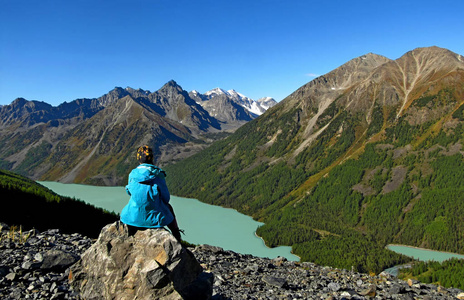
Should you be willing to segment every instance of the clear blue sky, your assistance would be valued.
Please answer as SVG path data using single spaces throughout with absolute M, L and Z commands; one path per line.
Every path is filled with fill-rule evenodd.
M 464 55 L 464 0 L 418 1 L 396 0 L 384 1 L 237 0 L 54 0 L 0 0 L 0 105 L 8 104 L 18 97 L 44 101 L 54 105 L 79 98 L 94 98 L 105 94 L 116 86 L 138 88 L 155 91 L 172 79 L 188 91 L 195 89 L 203 93 L 216 87 L 235 90 L 253 99 L 269 96 L 279 101 L 316 76 L 324 74 L 353 58 L 371 52 L 395 59 L 414 48 L 436 45 Z

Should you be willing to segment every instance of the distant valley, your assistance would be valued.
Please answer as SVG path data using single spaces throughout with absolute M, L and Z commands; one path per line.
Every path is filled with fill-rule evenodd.
M 129 171 L 135 165 L 134 150 L 138 145 L 147 144 L 154 148 L 157 163 L 161 166 L 183 159 L 205 148 L 214 141 L 225 137 L 247 122 L 255 118 L 277 102 L 271 98 L 265 98 L 255 101 L 232 90 L 227 92 L 218 88 L 204 94 L 194 91 L 187 93 L 174 81 L 170 81 L 157 91 L 153 92 L 140 89 L 124 88 L 117 87 L 99 98 L 75 100 L 69 103 L 65 102 L 55 107 L 42 101 L 30 101 L 20 98 L 7 105 L 0 107 L 0 168 L 11 170 L 34 179 L 51 180 L 99 185 L 121 185 L 125 183 Z

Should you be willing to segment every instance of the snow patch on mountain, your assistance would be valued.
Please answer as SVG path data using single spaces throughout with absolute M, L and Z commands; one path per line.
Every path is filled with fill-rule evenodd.
M 227 94 L 229 93 L 224 90 L 220 88 L 216 88 L 214 89 L 213 89 L 205 93 L 204 95 L 207 96 L 211 97 L 211 98 L 218 95 L 229 95 Z
M 243 107 L 251 113 L 257 116 L 261 115 L 268 109 L 278 103 L 273 98 L 269 97 L 260 98 L 256 101 L 232 89 L 227 91 L 223 89 L 218 87 L 206 92 L 202 94 L 195 90 L 191 91 L 190 93 L 203 101 L 207 101 L 214 98 L 214 97 L 225 96 Z

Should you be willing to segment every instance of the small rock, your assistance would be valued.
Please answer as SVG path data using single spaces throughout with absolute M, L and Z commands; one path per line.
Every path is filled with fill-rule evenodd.
M 26 261 L 21 265 L 22 269 L 28 270 L 32 270 L 40 268 L 41 264 L 42 263 L 35 263 L 31 261 Z
M 14 281 L 17 275 L 15 274 L 17 273 L 10 273 L 6 275 L 5 278 L 10 281 Z
M 52 236 L 57 234 L 61 231 L 58 229 L 50 229 L 46 231 L 45 230 L 44 234 L 50 235 Z
M 341 287 L 340 288 L 340 284 L 334 282 L 330 282 L 328 285 L 328 287 L 331 291 L 335 292 L 339 291 Z
M 266 275 L 267 276 L 263 276 L 262 280 L 268 284 L 275 287 L 282 288 L 287 286 L 287 282 L 285 279 Z
M 214 246 L 204 244 L 197 247 L 197 248 L 201 249 L 205 251 L 209 251 L 215 253 L 223 253 L 224 251 L 224 249 L 220 247 Z
M 344 291 L 340 293 L 340 296 L 344 298 L 350 297 L 354 296 L 352 294 L 347 291 Z
M 359 294 L 364 296 L 375 297 L 376 293 L 376 286 L 372 284 L 366 289 L 362 290 Z
M 34 259 L 39 262 L 42 262 L 43 260 L 43 255 L 41 253 L 37 253 L 34 255 Z
M 54 282 L 53 282 L 50 287 L 49 290 L 51 292 L 55 292 L 53 291 L 57 290 L 57 284 Z
M 284 257 L 278 256 L 278 257 L 273 259 L 272 262 L 278 266 L 280 266 L 285 262 L 288 260 Z
M 79 256 L 71 253 L 58 250 L 50 250 L 43 254 L 43 260 L 40 268 L 46 270 L 63 270 L 67 268 L 75 263 L 79 260 Z
M 408 278 L 407 283 L 411 288 L 414 284 L 418 284 L 419 282 L 420 281 L 409 279 Z
M 396 284 L 392 286 L 389 289 L 389 293 L 393 295 L 401 294 L 404 290 L 405 289 L 401 286 Z

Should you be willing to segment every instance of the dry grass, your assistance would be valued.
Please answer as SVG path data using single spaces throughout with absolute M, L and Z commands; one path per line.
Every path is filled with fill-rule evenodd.
M 19 231 L 17 226 L 11 226 L 6 234 L 2 233 L 3 234 L 0 234 L 0 241 L 5 241 L 5 240 L 22 244 L 26 242 L 29 237 L 31 233 L 30 232 L 24 233 L 22 230 L 22 226 L 19 226 Z M 0 232 L 2 228 L 0 226 Z

